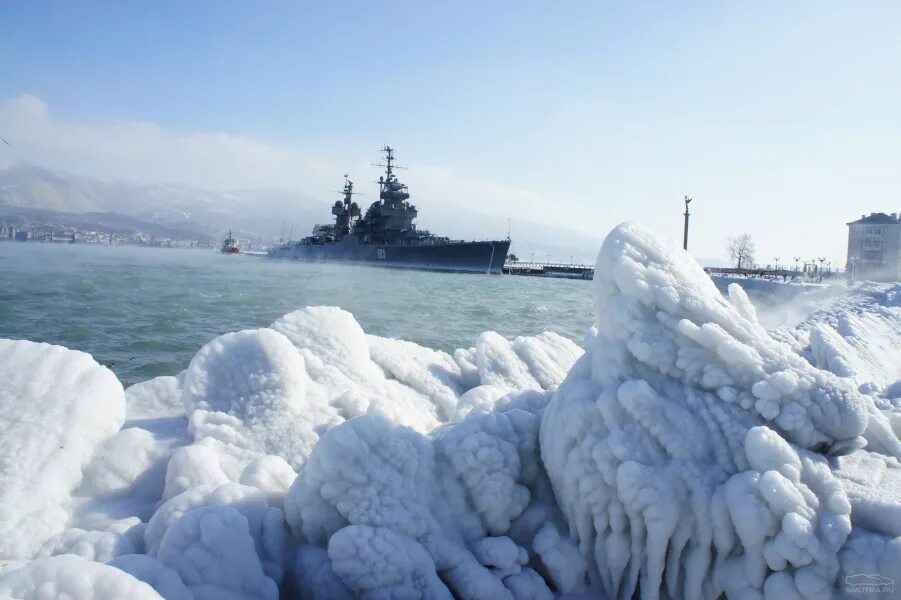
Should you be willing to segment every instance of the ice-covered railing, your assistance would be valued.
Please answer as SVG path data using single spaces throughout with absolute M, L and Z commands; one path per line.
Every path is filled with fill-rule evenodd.
M 852 505 L 828 457 L 851 453 L 863 445 L 869 419 L 876 419 L 872 399 L 860 394 L 854 382 L 818 369 L 772 337 L 758 324 L 754 309 L 739 286 L 731 285 L 727 301 L 688 254 L 666 245 L 636 225 L 624 224 L 611 231 L 599 252 L 594 285 L 597 333 L 546 409 L 541 428 L 541 452 L 559 504 L 584 555 L 591 561 L 591 578 L 612 597 L 630 598 L 637 589 L 643 598 L 714 598 L 725 592 L 730 598 L 763 593 L 768 597 L 827 597 L 839 588 L 840 552 L 851 531 Z
M 294 311 L 265 328 L 226 334 L 205 345 L 178 377 L 160 377 L 123 390 L 112 374 L 84 354 L 49 345 L 0 340 L 0 570 L 0 597 L 38 598 L 52 591 L 76 598 L 394 598 L 525 599 L 582 598 L 713 598 L 722 597 L 817 598 L 860 593 L 860 582 L 901 582 L 901 389 L 893 356 L 901 310 L 887 292 L 850 294 L 790 331 L 766 332 L 741 288 L 731 286 L 725 299 L 690 257 L 631 224 L 611 232 L 600 252 L 594 285 L 596 321 L 583 349 L 553 332 L 510 340 L 488 331 L 470 348 L 447 353 L 365 334 L 349 312 L 318 306 Z

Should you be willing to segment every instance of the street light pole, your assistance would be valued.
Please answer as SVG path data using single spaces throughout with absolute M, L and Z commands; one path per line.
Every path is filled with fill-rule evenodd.
M 687 251 L 688 245 L 689 218 L 690 217 L 689 204 L 693 200 L 686 195 L 684 198 L 685 207 L 684 218 L 683 248 L 683 249 Z

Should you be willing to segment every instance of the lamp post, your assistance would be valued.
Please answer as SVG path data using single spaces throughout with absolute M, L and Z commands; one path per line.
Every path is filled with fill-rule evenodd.
M 685 207 L 684 218 L 683 246 L 683 249 L 687 251 L 688 243 L 689 217 L 690 217 L 689 206 L 692 200 L 686 195 L 684 198 Z

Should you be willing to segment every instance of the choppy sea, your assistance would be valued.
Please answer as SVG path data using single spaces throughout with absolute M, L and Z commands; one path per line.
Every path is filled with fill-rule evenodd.
M 532 335 L 549 329 L 580 342 L 591 323 L 591 282 L 530 277 L 422 272 L 274 260 L 256 256 L 230 256 L 207 250 L 3 242 L 0 246 L 0 337 L 49 342 L 92 353 L 96 360 L 110 367 L 126 385 L 161 375 L 173 375 L 185 368 L 201 346 L 222 333 L 268 325 L 281 316 L 303 306 L 323 305 L 338 306 L 352 312 L 367 333 L 408 340 L 443 351 L 472 346 L 480 332 L 492 329 L 505 336 Z

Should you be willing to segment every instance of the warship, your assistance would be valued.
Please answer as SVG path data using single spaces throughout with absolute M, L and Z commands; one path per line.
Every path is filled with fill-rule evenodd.
M 373 266 L 440 271 L 500 274 L 509 250 L 510 240 L 468 241 L 450 239 L 416 227 L 417 208 L 409 202 L 410 194 L 407 186 L 398 180 L 395 169 L 403 168 L 395 165 L 394 149 L 386 145 L 382 150 L 385 155 L 385 163 L 373 166 L 385 167 L 385 174 L 378 179 L 379 197 L 363 214 L 358 203 L 353 200 L 353 183 L 346 174 L 342 198 L 332 206 L 333 223 L 315 226 L 311 235 L 296 241 L 284 243 L 270 249 L 267 253 L 268 257 L 297 259 L 307 261 L 340 262 Z

